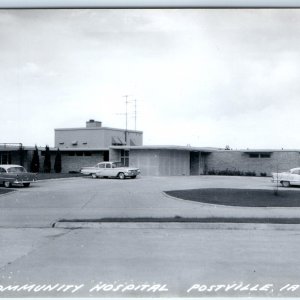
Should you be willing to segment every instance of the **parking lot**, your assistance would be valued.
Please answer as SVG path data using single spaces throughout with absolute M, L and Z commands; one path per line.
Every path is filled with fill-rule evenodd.
M 206 217 L 210 216 L 223 217 L 249 217 L 253 216 L 260 217 L 298 217 L 300 209 L 294 208 L 252 208 L 234 207 L 197 203 L 190 201 L 183 201 L 179 199 L 166 196 L 163 192 L 176 189 L 218 188 L 261 189 L 266 189 L 273 193 L 274 185 L 270 182 L 270 178 L 255 177 L 195 176 L 183 177 L 141 177 L 135 180 L 99 179 L 92 179 L 88 177 L 41 181 L 29 188 L 16 188 L 12 193 L 0 196 L 0 206 L 1 212 L 0 227 L 50 227 L 55 222 L 60 219 L 114 218 L 121 217 Z
M 40 181 L 29 188 L 15 188 L 11 193 L 0 196 L 0 226 L 1 244 L 0 273 L 1 277 L 0 296 L 74 296 L 112 297 L 117 296 L 167 296 L 224 296 L 228 295 L 241 296 L 265 296 L 269 295 L 300 296 L 300 291 L 279 290 L 286 284 L 298 284 L 300 270 L 298 266 L 299 240 L 299 225 L 286 227 L 239 225 L 229 228 L 219 224 L 213 228 L 181 225 L 176 227 L 145 225 L 101 227 L 94 226 L 52 227 L 60 220 L 86 220 L 106 218 L 194 218 L 217 217 L 294 218 L 299 216 L 300 208 L 233 207 L 185 201 L 165 195 L 164 191 L 178 189 L 215 188 L 262 189 L 273 192 L 274 187 L 269 178 L 206 176 L 191 176 L 187 177 L 143 177 L 133 180 L 74 178 Z M 237 282 L 248 284 L 272 284 L 272 290 L 238 289 L 211 291 L 198 291 L 196 285 L 233 284 Z M 53 290 L 34 292 L 21 289 L 23 284 L 52 284 Z M 78 285 L 78 290 L 72 294 L 71 289 L 64 292 L 64 288 L 54 287 L 55 284 L 66 285 Z M 157 290 L 148 292 L 136 286 L 144 284 L 157 285 Z M 20 290 L 1 290 L 10 285 L 20 285 Z M 104 290 L 99 286 L 93 290 L 98 283 L 114 285 Z M 132 284 L 127 290 L 117 289 L 117 284 L 126 286 Z M 191 291 L 186 290 L 195 285 Z

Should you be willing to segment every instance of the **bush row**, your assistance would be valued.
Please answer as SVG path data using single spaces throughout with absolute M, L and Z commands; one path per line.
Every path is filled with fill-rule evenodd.
M 249 171 L 245 171 L 247 172 L 236 170 L 231 170 L 228 169 L 224 170 L 209 170 L 207 173 L 207 175 L 215 175 L 232 176 L 257 176 L 256 173 L 257 172 Z M 262 172 L 261 171 L 260 176 L 265 177 L 268 175 L 264 172 Z

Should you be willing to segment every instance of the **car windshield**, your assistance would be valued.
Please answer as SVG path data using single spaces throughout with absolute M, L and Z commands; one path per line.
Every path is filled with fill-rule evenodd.
M 289 172 L 289 173 L 294 174 L 300 174 L 300 169 L 291 169 Z
M 113 168 L 117 168 L 124 167 L 123 163 L 119 162 L 114 162 L 112 165 Z
M 21 173 L 26 172 L 25 168 L 20 166 L 21 167 L 11 167 L 7 169 L 7 172 L 10 173 Z

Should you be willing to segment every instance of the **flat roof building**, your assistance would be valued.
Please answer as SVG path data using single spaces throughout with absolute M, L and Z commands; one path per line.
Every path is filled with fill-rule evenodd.
M 57 149 L 61 149 L 62 173 L 73 172 L 79 172 L 80 168 L 87 166 L 92 166 L 102 161 L 121 161 L 125 165 L 141 168 L 141 175 L 160 176 L 183 175 L 199 175 L 203 174 L 218 175 L 246 175 L 267 176 L 274 172 L 287 170 L 300 166 L 300 150 L 252 149 L 233 150 L 209 147 L 200 147 L 165 145 L 143 145 L 143 132 L 141 131 L 104 127 L 100 121 L 88 120 L 85 127 L 73 128 L 61 128 L 55 129 L 55 147 L 50 149 L 52 166 L 53 166 Z M 29 169 L 32 156 L 35 147 L 25 147 L 21 144 L 0 144 L 0 163 L 5 164 L 15 163 L 23 165 Z M 45 148 L 38 147 L 42 165 Z
M 86 127 L 74 128 L 61 128 L 55 129 L 55 147 L 59 147 L 61 150 L 66 149 L 104 149 L 108 150 L 110 146 L 139 146 L 143 144 L 143 132 L 141 131 L 120 129 L 116 128 L 104 127 L 102 126 L 102 122 L 93 120 L 92 119 L 86 122 Z

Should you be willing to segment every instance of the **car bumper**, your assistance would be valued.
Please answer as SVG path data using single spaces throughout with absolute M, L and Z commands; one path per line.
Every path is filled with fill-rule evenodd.
M 37 179 L 32 179 L 34 180 L 15 180 L 11 182 L 14 184 L 19 184 L 28 183 L 32 183 L 37 182 Z
M 125 176 L 130 177 L 139 175 L 141 173 L 139 171 L 135 171 L 133 172 L 126 172 L 125 173 L 124 172 Z

